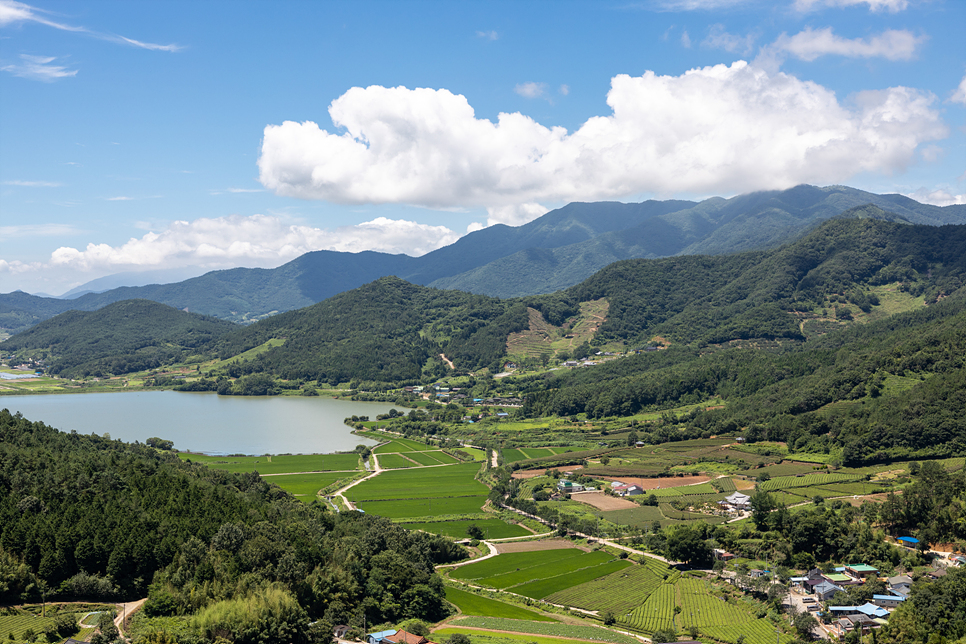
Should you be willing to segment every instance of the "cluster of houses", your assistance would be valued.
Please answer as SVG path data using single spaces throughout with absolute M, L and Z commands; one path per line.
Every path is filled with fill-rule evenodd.
M 805 577 L 794 577 L 790 580 L 812 595 L 804 599 L 810 611 L 819 611 L 819 601 L 829 604 L 827 610 L 832 619 L 831 629 L 834 634 L 843 636 L 854 631 L 864 633 L 885 624 L 890 612 L 908 598 L 913 579 L 906 575 L 898 575 L 887 579 L 888 594 L 874 594 L 871 601 L 858 606 L 834 605 L 836 595 L 844 593 L 846 587 L 861 584 L 878 577 L 878 570 L 873 566 L 862 564 L 852 564 L 835 568 L 833 572 L 827 573 L 817 568 L 810 570 Z

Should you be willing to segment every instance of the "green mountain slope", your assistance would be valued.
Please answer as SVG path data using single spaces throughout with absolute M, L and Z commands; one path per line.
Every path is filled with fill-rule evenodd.
M 309 307 L 275 316 L 224 336 L 218 346 L 219 357 L 227 358 L 262 344 L 272 338 L 284 338 L 285 342 L 228 369 L 232 375 L 268 372 L 288 379 L 299 378 L 339 383 L 355 379 L 383 382 L 418 381 L 422 376 L 437 377 L 446 371 L 439 354 L 443 353 L 460 369 L 469 370 L 489 366 L 504 355 L 507 335 L 527 325 L 527 311 L 522 304 L 453 291 L 443 291 L 410 284 L 398 278 L 387 277 Z
M 533 249 L 516 253 L 463 273 L 436 280 L 430 285 L 441 288 L 452 288 L 502 297 L 509 297 L 552 292 L 580 282 L 605 266 L 622 259 L 701 254 L 722 254 L 775 247 L 798 239 L 823 222 L 858 206 L 873 205 L 862 216 L 894 221 L 933 225 L 966 223 L 966 206 L 939 207 L 922 204 L 898 195 L 878 195 L 841 186 L 826 187 L 800 186 L 788 190 L 753 193 L 728 199 L 712 198 L 690 207 L 671 211 L 618 231 L 612 231 L 567 246 Z
M 66 377 L 80 377 L 119 374 L 153 368 L 178 360 L 187 352 L 198 351 L 215 339 L 231 331 L 236 325 L 226 321 L 185 312 L 149 300 L 126 300 L 112 304 L 93 312 L 69 311 L 56 316 L 0 344 L 0 351 L 23 351 L 46 356 L 49 373 Z

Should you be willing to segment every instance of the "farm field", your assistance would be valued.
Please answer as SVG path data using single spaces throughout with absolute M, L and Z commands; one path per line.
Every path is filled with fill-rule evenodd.
M 532 552 L 512 553 L 505 554 L 481 562 L 460 567 L 449 574 L 451 578 L 466 580 L 478 580 L 503 574 L 522 569 L 578 557 L 586 553 L 582 550 L 575 548 L 565 548 Z
M 402 438 L 393 438 L 386 444 L 378 446 L 372 450 L 377 454 L 390 453 L 400 453 L 420 451 L 429 451 L 439 449 L 423 443 Z
M 551 602 L 588 610 L 611 611 L 615 614 L 625 614 L 644 603 L 647 599 L 663 582 L 664 576 L 668 574 L 668 566 L 662 562 L 647 557 L 645 564 L 624 569 L 606 576 L 553 593 L 544 598 Z
M 353 473 L 338 472 L 338 473 L 283 474 L 266 477 L 266 481 L 277 485 L 293 495 L 301 497 L 309 497 L 308 501 L 315 497 L 319 490 L 341 479 L 352 475 Z
M 355 453 L 341 454 L 250 456 L 210 456 L 202 454 L 178 453 L 179 457 L 183 460 L 202 463 L 215 468 L 235 472 L 248 472 L 257 471 L 262 474 L 355 470 L 360 468 L 359 455 Z
M 380 467 L 384 469 L 395 469 L 419 467 L 419 463 L 416 463 L 400 454 L 394 453 L 381 453 L 376 456 Z
M 559 557 L 541 565 L 521 567 L 515 570 L 501 574 L 478 579 L 479 583 L 498 588 L 503 589 L 541 579 L 546 579 L 552 577 L 605 563 L 613 559 L 613 555 L 603 551 L 587 553 L 581 551 L 578 556 Z M 560 550 L 548 552 L 559 553 L 567 553 L 570 551 Z
M 513 592 L 535 599 L 541 599 L 556 592 L 591 581 L 599 577 L 608 575 L 632 566 L 630 561 L 618 559 L 613 559 L 598 565 L 585 568 L 543 579 L 536 580 L 512 587 Z
M 551 622 L 556 621 L 551 618 L 524 608 L 455 588 L 446 586 L 446 599 L 459 608 L 460 612 L 464 615 L 500 617 L 515 619 Z
M 486 539 L 495 539 L 524 536 L 532 534 L 529 530 L 518 525 L 508 523 L 500 519 L 486 518 L 488 519 L 471 519 L 451 521 L 422 522 L 416 523 L 402 523 L 403 527 L 412 530 L 421 530 L 458 539 L 466 538 L 468 525 L 475 525 L 483 530 Z
M 471 627 L 530 634 L 582 639 L 599 642 L 610 642 L 614 644 L 640 644 L 637 639 L 617 632 L 592 626 L 565 624 L 553 622 L 541 622 L 493 617 L 464 617 L 451 621 L 451 627 Z M 527 641 L 533 641 L 531 636 Z M 499 632 L 496 636 L 503 636 Z
M 786 476 L 778 477 L 759 483 L 759 489 L 768 492 L 783 490 L 790 488 L 796 488 L 846 483 L 864 478 L 862 474 L 852 473 L 816 473 L 799 476 Z
M 488 498 L 484 495 L 472 496 L 425 498 L 361 501 L 356 502 L 359 508 L 368 513 L 375 514 L 392 519 L 413 518 L 429 518 L 442 515 L 471 514 L 480 513 L 483 504 Z
M 437 465 L 458 463 L 457 459 L 441 451 L 425 451 L 421 452 L 410 452 L 406 453 L 407 457 L 425 466 L 430 466 Z
M 436 496 L 487 495 L 489 490 L 485 485 L 474 478 L 480 467 L 476 462 L 429 469 L 416 468 L 395 472 L 386 472 L 352 488 L 347 494 L 352 501 L 408 499 Z
M 447 626 L 433 631 L 433 633 L 443 636 L 458 634 L 466 635 L 472 644 L 573 644 L 580 641 L 570 638 L 559 638 L 520 633 L 511 633 L 503 631 L 489 631 L 484 629 L 452 627 Z

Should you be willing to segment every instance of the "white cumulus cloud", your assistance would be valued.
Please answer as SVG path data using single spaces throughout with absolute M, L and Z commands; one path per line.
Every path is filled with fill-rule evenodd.
M 275 265 L 314 250 L 330 250 L 352 252 L 368 250 L 419 255 L 454 242 L 460 236 L 444 226 L 433 226 L 381 217 L 360 224 L 327 229 L 287 223 L 277 216 L 254 215 L 199 219 L 192 221 L 176 221 L 160 232 L 151 232 L 118 246 L 90 243 L 83 250 L 63 246 L 53 252 L 48 267 L 70 267 L 81 270 L 157 267 L 202 266 L 211 267 L 236 266 L 243 263 Z
M 591 118 L 572 133 L 561 127 L 547 127 L 522 114 L 501 113 L 495 122 L 477 117 L 466 98 L 445 90 L 374 87 L 351 89 L 330 104 L 329 113 L 337 131 L 328 132 L 312 121 L 266 126 L 259 161 L 261 184 L 280 195 L 348 204 L 405 203 L 435 208 L 487 207 L 491 221 L 505 215 L 509 221 L 521 221 L 521 205 L 616 198 L 643 193 L 731 194 L 762 189 L 780 189 L 803 183 L 839 183 L 860 172 L 899 173 L 915 159 L 919 144 L 945 137 L 949 133 L 934 105 L 934 95 L 903 87 L 861 92 L 842 104 L 829 88 L 782 73 L 770 73 L 743 62 L 695 69 L 678 76 L 615 76 L 606 99 L 612 113 Z
M 939 206 L 958 205 L 966 204 L 966 194 L 953 194 L 948 189 L 940 188 L 930 188 L 922 187 L 913 193 L 904 195 L 922 203 L 925 203 Z

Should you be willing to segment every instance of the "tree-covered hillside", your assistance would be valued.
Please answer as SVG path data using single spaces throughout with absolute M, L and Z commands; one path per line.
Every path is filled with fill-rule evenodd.
M 443 586 L 432 566 L 462 557 L 462 549 L 451 542 L 425 533 L 406 531 L 384 519 L 352 512 L 334 515 L 318 504 L 304 504 L 253 474 L 232 474 L 200 464 L 184 463 L 172 453 L 92 435 L 66 434 L 2 409 L 0 423 L 0 602 L 19 603 L 45 597 L 127 599 L 149 596 L 145 609 L 149 615 L 196 615 L 191 624 L 199 642 L 214 641 L 219 634 L 237 642 L 306 642 L 311 622 L 370 624 L 413 617 L 437 619 L 443 609 Z M 253 625 L 238 618 L 248 612 L 259 621 Z
M 179 360 L 188 353 L 200 351 L 213 340 L 231 331 L 236 325 L 226 321 L 185 312 L 147 300 L 124 300 L 92 312 L 70 311 L 63 313 L 1 343 L 0 351 L 24 351 L 45 359 L 49 373 L 69 378 L 121 374 L 158 367 Z
M 504 355 L 507 334 L 525 328 L 527 316 L 524 304 L 453 291 L 444 291 L 413 285 L 397 278 L 385 278 L 304 309 L 278 315 L 227 335 L 218 344 L 217 350 L 221 358 L 230 357 L 275 338 L 286 340 L 249 361 L 230 366 L 231 375 L 266 372 L 290 379 L 299 378 L 337 383 L 357 379 L 381 382 L 419 381 L 425 374 L 429 378 L 441 376 L 447 370 L 439 354 L 445 354 L 459 369 L 470 370 L 493 365 Z

